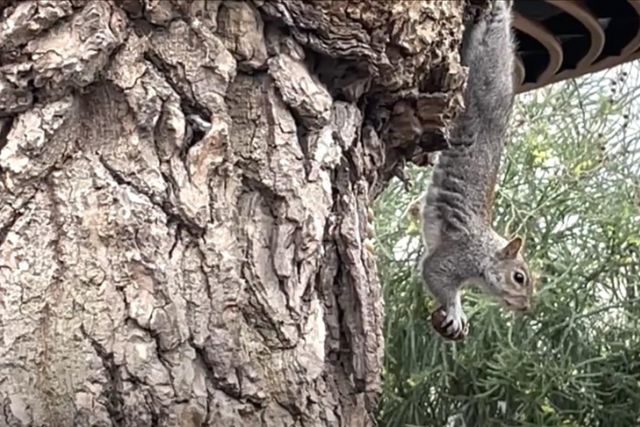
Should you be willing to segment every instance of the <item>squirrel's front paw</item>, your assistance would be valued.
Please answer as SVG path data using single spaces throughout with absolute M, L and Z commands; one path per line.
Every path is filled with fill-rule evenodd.
M 432 313 L 431 318 L 432 325 L 437 332 L 443 337 L 450 340 L 463 340 L 468 334 L 469 327 L 467 319 L 463 312 L 456 312 L 456 310 L 450 310 L 446 311 L 441 307 Z

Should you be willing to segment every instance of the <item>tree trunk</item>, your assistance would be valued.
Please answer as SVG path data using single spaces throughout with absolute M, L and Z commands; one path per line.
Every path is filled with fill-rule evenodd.
M 432 2 L 363 0 L 359 2 L 127 0 L 0 0 L 0 426 L 361 426 L 373 423 L 381 376 L 383 305 L 371 244 L 370 203 L 392 176 L 401 174 L 404 161 L 424 162 L 425 154 L 439 146 L 437 134 L 459 110 L 464 76 L 456 51 L 462 32 L 462 3 L 455 1 Z

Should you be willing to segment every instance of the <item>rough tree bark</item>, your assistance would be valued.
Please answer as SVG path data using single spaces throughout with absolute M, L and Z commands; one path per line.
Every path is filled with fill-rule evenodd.
M 420 163 L 442 141 L 437 135 L 460 107 L 464 75 L 456 51 L 462 32 L 460 1 L 307 1 L 65 0 L 0 0 L 0 426 L 359 426 L 371 424 L 380 387 L 383 305 L 371 245 L 370 203 L 393 175 L 400 175 L 407 158 Z

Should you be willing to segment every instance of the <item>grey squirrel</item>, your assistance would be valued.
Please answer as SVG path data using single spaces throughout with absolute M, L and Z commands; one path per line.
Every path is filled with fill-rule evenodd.
M 528 311 L 534 284 L 526 262 L 521 254 L 523 239 L 517 236 L 509 240 L 500 236 L 492 227 L 492 208 L 496 183 L 514 98 L 513 68 L 515 47 L 511 32 L 511 1 L 498 0 L 490 2 L 488 9 L 473 17 L 467 17 L 461 50 L 462 64 L 468 67 L 468 79 L 464 94 L 464 111 L 453 121 L 448 139 L 448 148 L 439 153 L 439 158 L 432 175 L 432 182 L 423 200 L 421 212 L 423 237 L 427 250 L 421 262 L 421 275 L 426 286 L 440 305 L 432 317 L 433 326 L 445 338 L 456 340 L 463 339 L 468 333 L 468 322 L 461 305 L 460 288 L 472 283 L 513 311 Z

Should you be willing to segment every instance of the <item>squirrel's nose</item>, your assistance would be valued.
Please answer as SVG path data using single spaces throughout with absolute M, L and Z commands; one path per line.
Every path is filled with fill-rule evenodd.
M 522 310 L 524 314 L 530 314 L 533 312 L 533 308 L 531 303 L 529 302 L 527 302 L 523 305 Z

